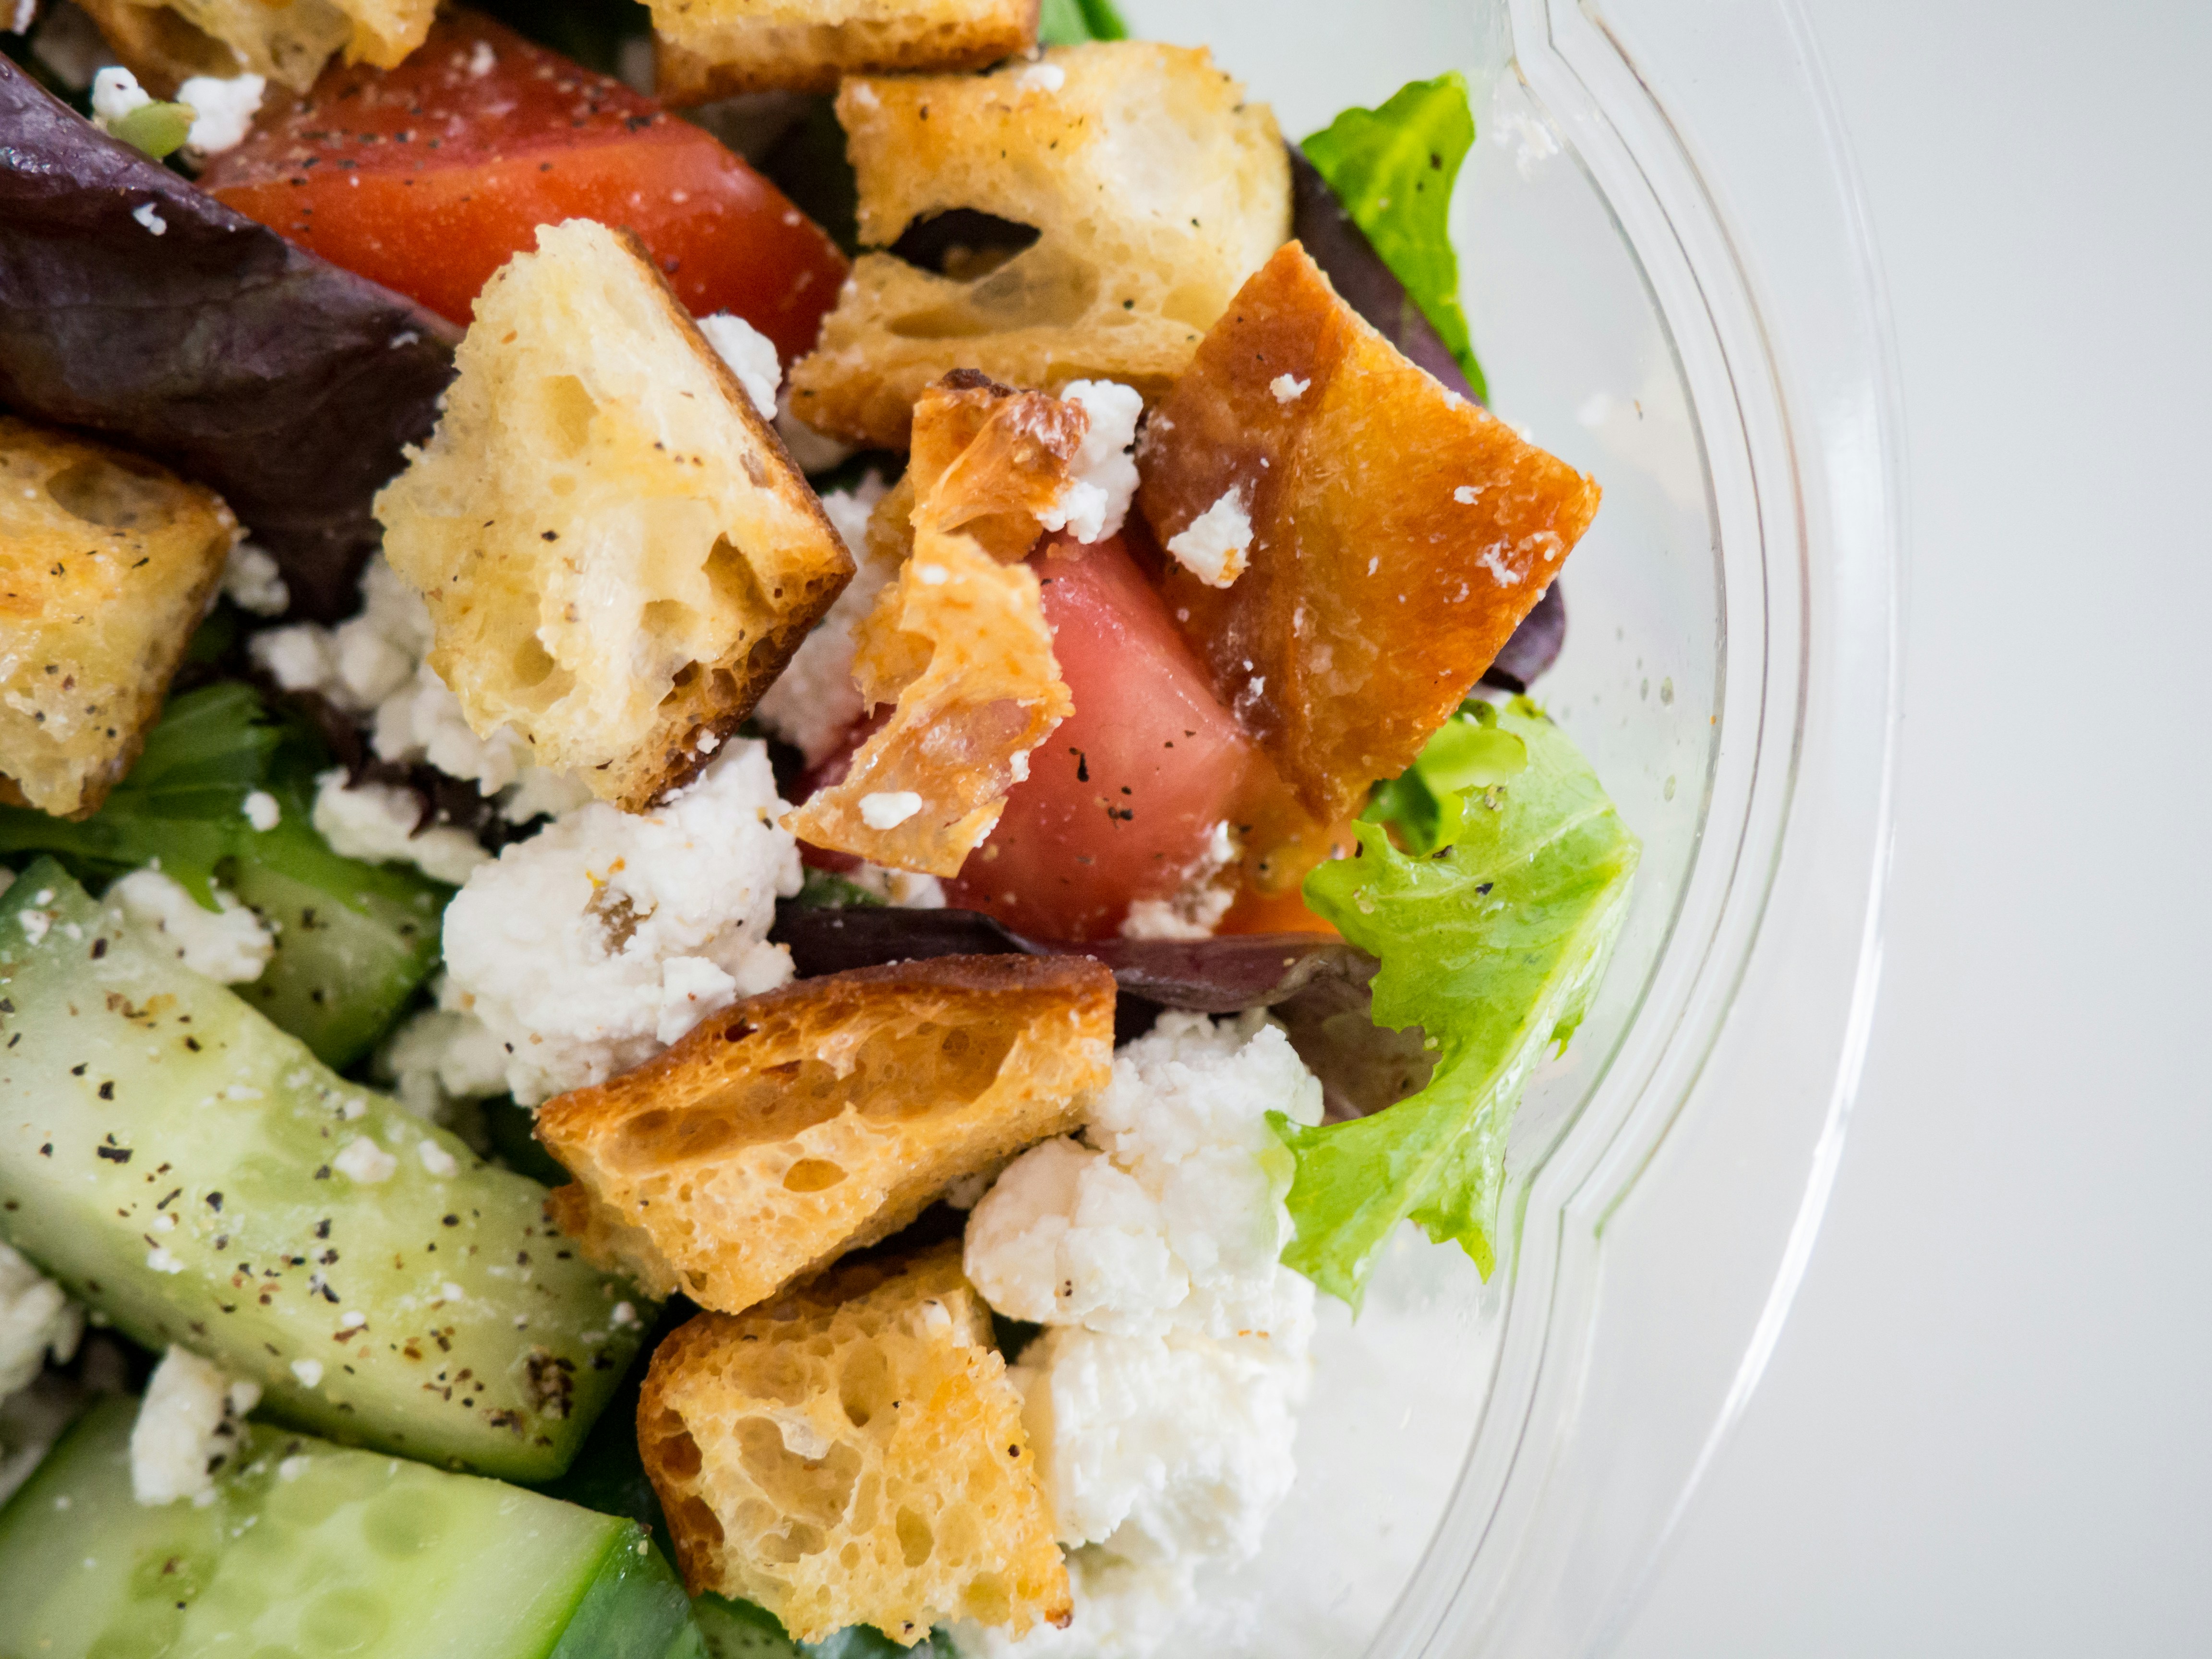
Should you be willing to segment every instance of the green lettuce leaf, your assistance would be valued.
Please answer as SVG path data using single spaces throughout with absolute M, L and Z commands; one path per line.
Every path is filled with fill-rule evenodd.
M 1466 82 L 1454 70 L 1432 80 L 1409 82 L 1377 109 L 1348 108 L 1324 130 L 1307 138 L 1300 147 L 1450 350 L 1480 399 L 1487 397 L 1461 301 L 1458 264 L 1449 232 L 1449 203 L 1457 173 L 1476 133 Z
M 1358 855 L 1318 867 L 1305 881 L 1306 902 L 1382 963 L 1373 986 L 1373 1019 L 1389 1028 L 1422 1027 L 1437 1057 L 1433 1077 L 1421 1091 L 1371 1116 L 1314 1128 L 1271 1118 L 1297 1163 L 1288 1203 L 1297 1233 L 1283 1260 L 1356 1308 L 1378 1251 L 1401 1220 L 1411 1217 L 1437 1242 L 1458 1242 L 1486 1277 L 1495 1265 L 1507 1130 L 1528 1078 L 1549 1045 L 1565 1045 L 1586 1011 L 1622 923 L 1640 848 L 1579 752 L 1534 704 L 1519 698 L 1496 716 L 1495 728 L 1524 745 L 1525 767 L 1473 795 L 1454 843 L 1431 854 L 1398 850 L 1380 824 L 1360 823 Z
M 1050 46 L 1075 45 L 1094 40 L 1117 40 L 1127 38 L 1127 29 L 1110 0 L 1043 0 L 1040 9 L 1038 38 L 1042 44 Z
M 1412 767 L 1398 778 L 1378 784 L 1362 817 L 1365 822 L 1395 825 L 1401 844 L 1412 853 L 1430 854 L 1456 842 L 1477 805 L 1473 798 L 1478 791 L 1509 782 L 1527 769 L 1528 750 L 1522 738 L 1498 725 L 1496 708 L 1480 698 L 1472 698 L 1431 737 Z

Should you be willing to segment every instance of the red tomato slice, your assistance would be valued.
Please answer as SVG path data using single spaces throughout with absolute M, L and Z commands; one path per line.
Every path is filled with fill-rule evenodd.
M 635 233 L 694 315 L 731 310 L 774 340 L 787 362 L 810 349 L 847 270 L 833 242 L 775 188 L 704 131 L 669 116 L 653 101 L 525 40 L 490 20 L 461 10 L 441 19 L 423 46 L 395 70 L 336 66 L 292 109 L 266 114 L 244 144 L 215 160 L 200 183 L 219 199 L 328 259 L 409 296 L 457 323 L 465 323 L 482 285 L 513 253 L 533 246 L 538 226 L 583 216 Z
M 1075 710 L 1030 757 L 1030 776 L 1012 790 L 1000 823 L 947 888 L 948 902 L 988 912 L 1035 938 L 1087 939 L 1114 935 L 1133 901 L 1172 895 L 1204 860 L 1215 827 L 1226 817 L 1255 754 L 1250 741 L 1214 698 L 1206 675 L 1119 538 L 1086 547 L 1057 538 L 1032 556 L 1062 677 L 1070 688 Z

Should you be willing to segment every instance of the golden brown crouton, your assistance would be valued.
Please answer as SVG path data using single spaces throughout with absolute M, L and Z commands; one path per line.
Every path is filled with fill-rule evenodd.
M 193 630 L 204 615 L 239 530 L 219 497 L 151 464 L 103 445 L 0 415 L 0 771 L 15 798 L 57 816 L 83 817 L 94 811 L 135 759 Z
M 177 82 L 192 74 L 232 75 L 247 70 L 305 94 L 331 57 L 343 47 L 348 62 L 364 61 L 380 68 L 394 67 L 422 42 L 434 17 L 435 0 L 94 0 L 86 7 L 119 58 L 151 87 L 172 92 Z
M 660 1296 L 679 1288 L 704 1306 L 735 1313 L 909 1222 L 950 1183 L 1077 1123 L 1109 1068 L 1115 981 L 1088 958 L 944 957 L 809 979 L 737 1004 L 704 1021 L 665 1054 L 605 1085 L 556 1097 L 538 1110 L 537 1135 L 577 1181 L 553 1194 L 555 1216 L 595 1262 L 630 1273 Z
M 665 103 L 686 105 L 738 94 L 781 88 L 832 92 L 845 74 L 978 69 L 1028 50 L 1036 43 L 1039 0 L 651 0 L 659 49 L 656 93 Z
M 897 1643 L 914 1644 L 935 1624 L 967 1618 L 1023 1636 L 1039 1619 L 1065 1626 L 1072 1612 L 1068 1580 L 1021 1416 L 1022 1402 L 993 1343 L 989 1313 L 962 1275 L 957 1243 L 904 1262 L 857 1264 L 744 1316 L 706 1313 L 684 1325 L 656 1351 L 639 1400 L 639 1451 L 661 1502 L 688 1587 L 752 1601 L 773 1613 L 798 1641 L 816 1641 L 846 1626 L 872 1624 Z
M 860 240 L 886 246 L 917 222 L 952 209 L 971 209 L 1036 229 L 1036 242 L 995 267 L 961 281 L 878 252 L 860 258 L 815 350 L 793 370 L 793 409 L 809 425 L 861 442 L 902 447 L 921 389 L 951 368 L 974 368 L 1011 385 L 1056 391 L 1079 378 L 1120 380 L 1152 399 L 1165 392 L 1238 286 L 1289 234 L 1289 187 L 1286 156 L 1273 114 L 1199 50 L 1125 40 L 1054 49 L 981 77 L 848 78 L 836 100 L 858 179 Z
M 851 559 L 780 441 L 634 240 L 580 219 L 538 231 L 538 251 L 510 259 L 480 295 L 444 417 L 428 445 L 377 500 L 389 562 L 426 596 L 437 634 L 430 658 L 481 734 L 509 723 L 542 764 L 575 770 L 602 799 L 639 811 L 689 781 L 744 718 L 854 572 Z
M 1373 781 L 1399 775 L 1461 701 L 1553 580 L 1598 508 L 1598 486 L 1414 366 L 1344 304 L 1299 246 L 1289 244 L 1247 283 L 1151 422 L 1139 459 L 1139 507 L 1167 550 L 1210 513 L 1218 554 L 1223 522 L 1244 520 L 1249 568 L 1222 586 L 1171 563 L 1164 597 L 1211 672 L 1217 693 L 1267 749 L 1307 810 L 1325 823 L 1355 810 Z

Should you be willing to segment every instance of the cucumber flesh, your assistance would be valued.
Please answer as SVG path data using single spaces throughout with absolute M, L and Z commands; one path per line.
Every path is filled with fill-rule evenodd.
M 342 1070 L 367 1054 L 439 961 L 440 907 L 427 889 L 405 900 L 378 891 L 359 891 L 343 902 L 329 891 L 264 865 L 234 860 L 220 868 L 221 878 L 272 926 L 276 945 L 260 978 L 234 989 L 282 1029 L 302 1039 L 327 1066 Z
M 0 1653 L 54 1659 L 186 1659 L 186 1656 L 356 1656 L 380 1659 L 660 1659 L 690 1622 L 681 1589 L 636 1526 L 489 1481 L 258 1426 L 210 1506 L 140 1507 L 131 1495 L 128 1443 L 137 1402 L 113 1399 L 94 1407 L 0 1515 Z
M 40 860 L 0 899 L 0 1236 L 137 1341 L 157 1351 L 175 1341 L 262 1385 L 264 1413 L 335 1439 L 525 1481 L 557 1478 L 617 1385 L 655 1311 L 624 1281 L 590 1269 L 544 1216 L 544 1187 L 477 1158 L 459 1139 L 339 1079 L 237 996 L 140 944 L 50 860 Z

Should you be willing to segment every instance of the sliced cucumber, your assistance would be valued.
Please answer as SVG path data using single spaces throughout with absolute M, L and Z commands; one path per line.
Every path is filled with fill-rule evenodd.
M 137 1402 L 113 1399 L 92 1409 L 0 1515 L 0 1654 L 51 1659 L 167 1659 L 201 1655 L 374 1656 L 378 1659 L 661 1659 L 690 1622 L 682 1589 L 636 1525 L 486 1480 L 258 1426 L 232 1474 L 220 1480 L 212 1504 L 142 1508 L 131 1498 L 128 1443 Z
M 339 1079 L 237 996 L 140 944 L 50 860 L 40 860 L 0 897 L 0 1236 L 149 1348 L 179 1342 L 262 1384 L 264 1411 L 333 1438 L 528 1481 L 557 1477 L 619 1382 L 654 1310 L 624 1282 L 588 1268 L 543 1215 L 544 1187 L 477 1159 L 459 1139 Z
M 376 890 L 358 890 L 343 902 L 329 891 L 264 865 L 234 860 L 222 867 L 222 879 L 273 927 L 276 946 L 260 979 L 236 988 L 237 993 L 282 1029 L 302 1039 L 325 1064 L 342 1070 L 368 1052 L 439 960 L 440 904 L 431 890 L 417 888 L 405 900 Z

